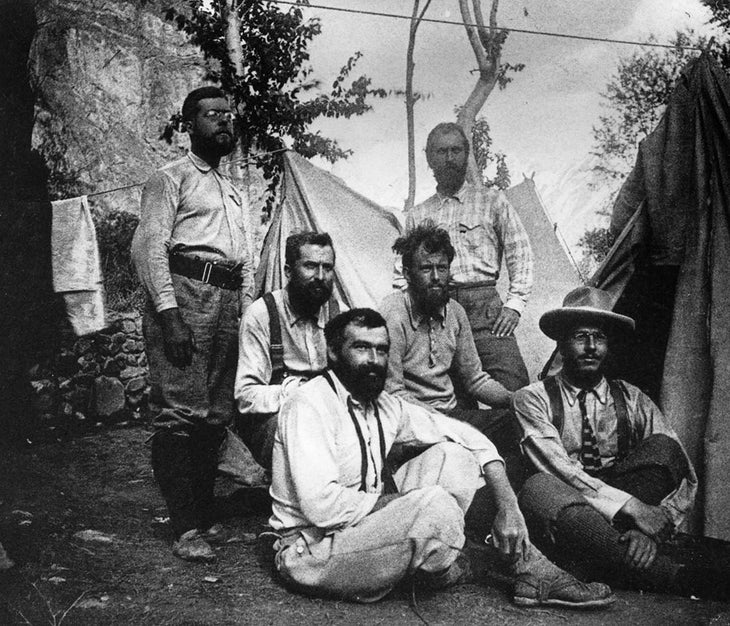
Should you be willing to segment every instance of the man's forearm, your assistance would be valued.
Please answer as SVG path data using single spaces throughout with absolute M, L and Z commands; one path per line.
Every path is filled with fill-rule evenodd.
M 501 460 L 495 460 L 484 465 L 482 470 L 486 485 L 494 502 L 498 508 L 505 506 L 517 505 L 517 499 L 507 477 L 504 464 Z

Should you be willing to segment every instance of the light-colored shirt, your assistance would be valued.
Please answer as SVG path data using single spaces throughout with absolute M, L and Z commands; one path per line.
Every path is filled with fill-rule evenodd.
M 323 375 L 304 384 L 285 400 L 280 411 L 273 450 L 272 484 L 270 490 L 273 501 L 270 525 L 277 530 L 305 527 L 315 527 L 326 530 L 339 530 L 355 524 L 369 514 L 382 492 L 381 475 L 383 462 L 375 406 L 382 426 L 386 453 L 397 443 L 427 446 L 446 441 L 455 442 L 472 451 L 481 468 L 494 461 L 502 461 L 493 444 L 481 433 L 469 425 L 406 402 L 385 392 L 381 393 L 374 404 L 363 405 L 355 401 L 331 370 L 329 375 L 334 385 L 334 390 Z M 360 442 L 348 409 L 348 399 L 352 402 L 353 412 L 362 432 L 367 448 L 366 491 L 360 491 L 362 462 Z
M 245 214 L 247 207 L 242 196 L 230 180 L 193 153 L 189 152 L 185 156 L 159 169 L 146 184 L 142 192 L 140 219 L 132 244 L 132 260 L 157 312 L 177 307 L 169 266 L 169 253 L 174 249 L 193 254 L 205 259 L 242 263 L 242 305 L 250 304 L 253 288 L 253 265 L 245 232 Z
M 552 422 L 553 416 L 549 398 L 542 382 L 535 383 L 516 392 L 513 398 L 514 409 L 523 431 L 522 445 L 523 451 L 539 471 L 552 474 L 581 492 L 591 505 L 610 521 L 632 496 L 625 492 L 610 486 L 585 472 L 579 458 L 582 442 L 582 417 L 577 397 L 580 390 L 567 382 L 559 373 L 557 379 L 565 413 L 562 437 Z M 613 464 L 618 451 L 617 416 L 609 386 L 605 378 L 586 395 L 587 415 L 597 441 L 603 467 Z M 678 438 L 656 405 L 642 392 L 634 386 L 622 381 L 627 393 L 626 402 L 629 422 L 639 441 L 655 434 L 664 434 L 678 442 Z M 686 517 L 693 504 L 697 486 L 697 479 L 689 459 L 690 472 L 677 489 L 663 500 L 661 505 L 669 514 L 675 526 L 679 526 Z
M 248 307 L 241 320 L 239 335 L 239 354 L 234 393 L 239 413 L 273 413 L 279 410 L 284 391 L 284 384 L 271 384 L 272 366 L 270 355 L 271 340 L 269 315 L 264 300 L 260 297 Z M 284 365 L 293 376 L 298 372 L 321 372 L 327 367 L 327 358 L 324 328 L 330 317 L 328 303 L 323 306 L 316 317 L 308 317 L 298 314 L 291 306 L 288 290 L 284 288 L 272 292 L 279 315 Z
M 453 385 L 449 372 L 453 367 L 468 392 L 479 401 L 492 406 L 508 406 L 510 397 L 509 391 L 483 371 L 467 316 L 463 308 L 458 302 L 451 300 L 444 306 L 440 315 L 434 317 L 421 314 L 416 310 L 409 291 L 393 293 L 386 297 L 380 308 L 381 312 L 387 323 L 391 342 L 388 363 L 387 391 L 407 400 L 422 402 L 438 410 L 448 411 L 456 408 L 457 403 Z
M 532 289 L 533 279 L 533 255 L 528 236 L 520 219 L 503 192 L 466 182 L 453 197 L 442 196 L 438 192 L 409 211 L 406 217 L 406 228 L 408 232 L 425 220 L 430 220 L 448 232 L 455 250 L 455 257 L 451 265 L 451 278 L 455 286 L 498 279 L 503 258 L 507 268 L 509 279 L 509 286 L 504 305 L 522 314 Z

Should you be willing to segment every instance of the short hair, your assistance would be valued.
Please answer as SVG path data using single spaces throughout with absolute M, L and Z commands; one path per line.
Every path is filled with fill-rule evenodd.
M 438 135 L 454 133 L 458 134 L 462 139 L 465 150 L 468 154 L 470 146 L 470 143 L 463 128 L 459 124 L 452 122 L 444 122 L 436 125 L 430 132 L 427 138 L 426 147 L 426 153 L 429 154 Z
M 450 265 L 454 258 L 455 251 L 447 231 L 439 227 L 431 220 L 426 220 L 420 224 L 406 235 L 397 239 L 393 246 L 393 251 L 402 255 L 403 268 L 411 269 L 414 257 L 421 245 L 429 254 L 441 252 L 446 254 Z
M 330 235 L 325 232 L 306 231 L 289 235 L 286 240 L 285 247 L 285 264 L 292 268 L 301 255 L 301 248 L 305 245 L 313 245 L 332 248 L 334 257 L 334 246 Z
M 198 105 L 201 100 L 212 98 L 228 98 L 223 90 L 218 87 L 212 86 L 205 86 L 196 89 L 190 92 L 185 99 L 182 109 L 182 116 L 183 120 L 188 121 L 192 120 L 198 112 Z
M 356 308 L 342 312 L 330 320 L 326 325 L 324 331 L 326 341 L 328 348 L 332 349 L 335 353 L 339 354 L 344 343 L 346 329 L 350 324 L 369 329 L 384 327 L 387 329 L 387 325 L 386 321 L 380 313 L 370 308 Z

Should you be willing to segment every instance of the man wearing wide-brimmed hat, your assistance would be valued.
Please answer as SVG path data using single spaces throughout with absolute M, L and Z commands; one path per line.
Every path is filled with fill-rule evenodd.
M 520 494 L 520 505 L 535 543 L 555 559 L 570 564 L 592 578 L 610 580 L 613 584 L 704 597 L 727 597 L 730 589 L 726 576 L 714 576 L 707 569 L 681 565 L 657 549 L 672 536 L 691 510 L 698 481 L 687 455 L 669 423 L 648 396 L 626 381 L 606 379 L 604 369 L 611 342 L 634 331 L 634 320 L 611 311 L 610 295 L 593 287 L 579 287 L 567 295 L 561 308 L 548 311 L 540 318 L 540 329 L 557 342 L 563 365 L 561 372 L 514 393 L 514 408 L 522 430 L 522 451 L 537 472 L 528 479 Z

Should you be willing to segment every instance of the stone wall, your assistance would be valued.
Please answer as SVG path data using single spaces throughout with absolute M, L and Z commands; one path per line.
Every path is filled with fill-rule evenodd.
M 34 411 L 42 427 L 60 431 L 77 430 L 98 423 L 114 423 L 146 420 L 149 394 L 148 371 L 139 313 L 115 314 L 106 329 L 89 337 L 75 338 L 69 330 L 62 333 L 60 350 L 51 363 L 34 368 L 32 384 L 34 392 Z

